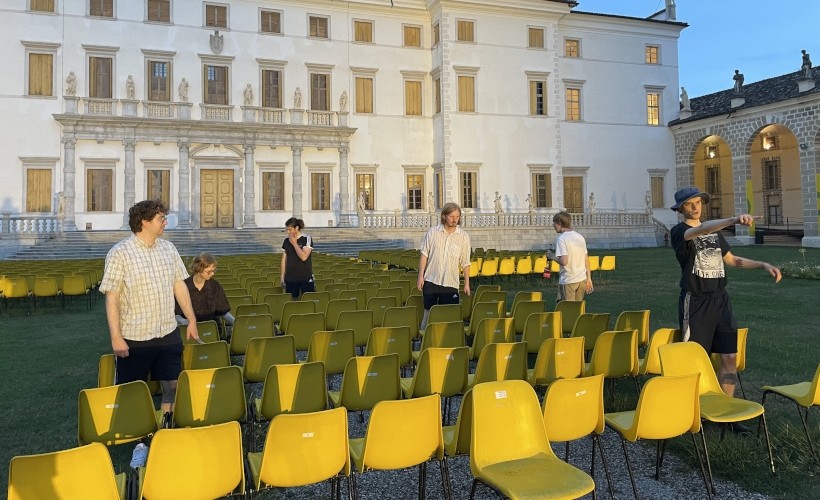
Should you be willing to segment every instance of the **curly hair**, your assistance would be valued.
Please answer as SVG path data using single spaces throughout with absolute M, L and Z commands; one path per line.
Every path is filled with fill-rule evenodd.
M 215 257 L 211 254 L 206 252 L 202 252 L 193 259 L 190 266 L 190 274 L 197 274 L 203 272 L 207 268 L 213 265 L 216 265 L 217 261 Z
M 571 227 L 571 220 L 572 222 L 571 216 L 567 211 L 563 211 L 554 215 L 553 222 L 563 228 L 570 229 Z
M 142 221 L 151 221 L 158 214 L 167 214 L 169 209 L 159 200 L 145 200 L 137 203 L 129 209 L 129 225 L 133 233 L 139 233 L 142 229 Z

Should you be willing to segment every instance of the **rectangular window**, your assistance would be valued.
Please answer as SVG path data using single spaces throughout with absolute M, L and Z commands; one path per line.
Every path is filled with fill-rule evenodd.
M 220 5 L 206 4 L 205 9 L 205 26 L 217 28 L 227 28 L 227 18 L 228 10 L 226 5 Z
M 268 33 L 281 34 L 281 12 L 276 11 L 262 10 L 260 13 L 260 31 L 264 33 Z
M 262 107 L 271 108 L 282 108 L 282 101 L 281 97 L 282 93 L 281 85 L 282 73 L 280 70 L 262 70 Z
M 373 79 L 365 77 L 355 77 L 355 113 L 373 113 Z
M 458 110 L 462 112 L 475 112 L 475 78 L 471 76 L 464 76 L 460 75 L 458 78 Z
M 580 39 L 574 39 L 566 38 L 564 41 L 564 57 L 580 58 Z
M 545 115 L 546 113 L 546 81 L 529 81 L 530 101 L 530 115 Z
M 148 0 L 147 9 L 147 20 L 153 22 L 170 23 L 170 0 Z
M 169 69 L 170 63 L 166 61 L 148 61 L 149 71 L 149 84 L 148 101 L 158 101 L 169 102 L 171 99 L 169 80 Z
M 26 170 L 26 212 L 37 212 L 46 213 L 52 211 L 52 169 L 46 169 L 30 168 Z
M 435 204 L 434 209 L 438 209 L 442 206 L 443 194 L 443 185 L 442 174 L 440 171 L 434 173 L 434 188 L 435 198 L 434 202 Z
M 284 172 L 262 172 L 262 210 L 284 210 Z
M 432 45 L 435 46 L 439 44 L 440 42 L 440 25 L 438 22 L 433 25 L 432 30 Z
M 656 208 L 661 209 L 667 207 L 664 198 L 664 178 L 655 176 L 650 178 L 651 198 L 652 208 Z
M 457 40 L 463 42 L 475 42 L 474 25 L 474 21 L 466 20 L 457 20 Z
M 54 0 L 30 0 L 30 10 L 40 12 L 54 12 L 55 6 Z
M 205 84 L 203 100 L 205 104 L 224 105 L 228 105 L 228 68 L 223 66 L 204 65 L 204 76 Z
M 330 173 L 311 173 L 311 192 L 312 196 L 311 201 L 311 206 L 312 210 L 330 210 Z
M 706 191 L 711 195 L 721 195 L 720 166 L 707 166 L 705 170 L 705 185 Z
M 354 23 L 354 41 L 364 43 L 373 43 L 373 21 L 363 21 L 355 20 Z
M 113 62 L 112 58 L 106 57 L 89 57 L 89 97 L 105 99 L 110 99 L 113 97 L 112 90 L 112 70 Z
M 99 211 L 113 211 L 113 169 L 87 169 L 86 192 L 87 203 L 86 210 L 90 212 Z
M 649 92 L 646 94 L 647 116 L 647 125 L 660 125 L 660 94 L 653 92 Z
M 551 187 L 551 174 L 545 173 L 532 173 L 532 188 L 533 206 L 539 208 L 552 208 Z
M 28 76 L 28 95 L 35 96 L 53 96 L 53 54 L 47 54 L 29 53 Z
M 424 176 L 417 174 L 406 175 L 407 187 L 407 208 L 411 210 L 419 210 L 423 209 L 423 202 Z
M 645 49 L 645 64 L 659 64 L 659 53 L 660 47 L 653 45 L 647 45 Z
M 329 111 L 330 96 L 329 93 L 330 92 L 329 81 L 330 75 L 326 74 L 312 73 L 310 74 L 311 90 L 311 110 L 320 111 Z
M 422 82 L 418 81 L 405 81 L 405 114 L 412 116 L 422 116 Z
M 309 36 L 317 38 L 328 38 L 329 36 L 328 24 L 329 20 L 325 17 L 313 16 L 309 16 Z
M 375 197 L 375 190 L 374 174 L 356 174 L 356 200 L 364 200 L 364 210 L 375 210 L 375 205 L 374 201 Z
M 459 172 L 460 181 L 461 203 L 462 208 L 476 208 L 477 194 L 477 186 L 476 184 L 477 176 L 476 172 Z
M 421 47 L 421 26 L 403 26 L 403 45 L 407 47 Z
M 433 81 L 434 87 L 435 113 L 441 113 L 441 82 L 440 78 L 435 78 Z
M 544 48 L 544 28 L 537 28 L 529 27 L 528 30 L 528 47 L 533 48 Z
M 581 121 L 581 88 L 566 88 L 566 121 Z
M 92 16 L 113 18 L 113 0 L 89 0 L 89 15 Z
M 147 185 L 146 187 L 147 199 L 152 200 L 161 200 L 166 207 L 170 206 L 170 170 L 148 170 L 146 173 Z
M 781 189 L 780 160 L 763 160 L 763 190 L 777 190 Z

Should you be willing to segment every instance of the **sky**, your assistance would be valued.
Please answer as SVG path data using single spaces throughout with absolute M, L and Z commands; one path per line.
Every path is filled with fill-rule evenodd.
M 690 25 L 681 32 L 679 43 L 679 73 L 680 85 L 685 87 L 690 98 L 732 88 L 734 70 L 739 68 L 747 84 L 800 70 L 802 48 L 812 56 L 813 67 L 820 65 L 820 37 L 817 32 L 820 21 L 820 0 L 676 0 L 677 20 Z M 575 10 L 639 17 L 646 17 L 664 8 L 665 0 L 580 0 Z

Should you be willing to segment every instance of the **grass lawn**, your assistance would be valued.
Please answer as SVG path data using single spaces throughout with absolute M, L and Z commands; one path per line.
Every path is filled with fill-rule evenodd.
M 40 304 L 35 312 L 20 303 L 0 306 L 0 362 L 6 381 L 0 388 L 0 418 L 6 425 L 0 436 L 0 476 L 7 480 L 9 460 L 15 455 L 45 452 L 77 446 L 77 394 L 80 389 L 95 386 L 98 357 L 110 351 L 103 301 L 99 299 L 89 313 L 80 299 L 61 310 L 58 303 Z M 816 280 L 786 278 L 777 286 L 763 270 L 729 270 L 729 291 L 739 324 L 749 327 L 747 370 L 741 375 L 747 398 L 760 402 L 762 385 L 778 385 L 810 380 L 820 360 L 820 323 L 813 308 L 820 306 L 820 283 Z M 768 474 L 766 451 L 762 440 L 729 436 L 719 444 L 715 433 L 708 434 L 711 463 L 716 476 L 737 482 L 747 489 L 780 498 L 820 498 L 820 466 L 813 462 L 794 405 L 769 397 L 766 414 L 772 438 L 777 475 Z M 651 309 L 651 330 L 664 326 L 677 327 L 677 302 L 680 271 L 671 248 L 591 252 L 598 255 L 615 254 L 618 268 L 607 280 L 595 275 L 595 292 L 587 298 L 587 312 L 611 312 L 611 325 L 622 310 Z M 820 264 L 820 250 L 810 249 L 802 255 L 796 247 L 736 247 L 735 254 L 778 264 L 806 261 L 811 264 Z M 542 290 L 548 303 L 554 298 L 555 285 L 537 276 L 497 280 L 512 296 L 516 290 Z M 618 384 L 618 404 L 632 406 L 636 400 L 631 382 L 623 381 Z M 814 409 L 809 420 L 815 442 L 820 446 L 820 410 Z M 691 447 L 688 439 L 683 445 L 672 448 L 675 453 L 687 455 Z M 694 457 L 687 457 L 693 468 L 697 466 Z

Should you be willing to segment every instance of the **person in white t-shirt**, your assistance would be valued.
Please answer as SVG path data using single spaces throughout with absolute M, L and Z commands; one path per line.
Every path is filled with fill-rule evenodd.
M 567 300 L 578 301 L 583 300 L 586 293 L 592 293 L 594 289 L 588 262 L 588 254 L 585 240 L 582 235 L 571 229 L 571 215 L 566 212 L 560 212 L 553 217 L 553 227 L 558 234 L 555 252 L 547 250 L 547 257 L 558 262 L 560 266 L 558 294 L 556 302 Z

